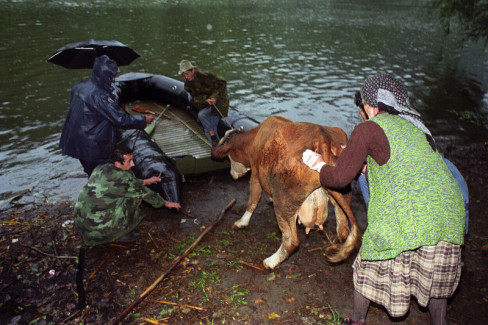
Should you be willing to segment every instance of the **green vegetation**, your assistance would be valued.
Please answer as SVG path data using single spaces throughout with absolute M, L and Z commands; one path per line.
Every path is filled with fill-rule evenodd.
M 432 8 L 434 12 L 437 12 L 442 22 L 445 26 L 446 33 L 449 33 L 453 25 L 459 24 L 468 37 L 476 40 L 485 38 L 485 44 L 488 40 L 488 1 L 484 0 L 431 0 Z
M 207 293 L 207 289 L 208 283 L 212 284 L 219 283 L 220 281 L 220 276 L 217 269 L 213 269 L 208 271 L 202 271 L 198 274 L 196 279 L 190 283 L 190 287 L 196 289 L 201 290 L 204 296 L 202 299 L 202 302 L 207 302 L 211 301 Z
M 453 114 L 456 115 L 459 120 L 481 126 L 485 125 L 486 121 L 483 115 L 482 114 L 464 110 L 465 111 L 460 111 L 453 109 L 449 109 L 448 112 Z
M 243 296 L 247 295 L 249 293 L 249 289 L 245 288 L 243 288 L 239 289 L 239 285 L 233 285 L 231 289 L 231 293 L 229 297 L 232 302 L 233 302 L 233 306 L 234 310 L 238 307 L 242 305 L 246 305 L 247 303 L 243 298 Z

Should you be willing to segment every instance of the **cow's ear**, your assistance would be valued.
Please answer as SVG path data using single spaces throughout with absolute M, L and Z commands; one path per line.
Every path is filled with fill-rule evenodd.
M 212 149 L 211 154 L 212 157 L 217 158 L 224 158 L 228 155 L 230 147 L 231 146 L 225 145 L 221 145 Z

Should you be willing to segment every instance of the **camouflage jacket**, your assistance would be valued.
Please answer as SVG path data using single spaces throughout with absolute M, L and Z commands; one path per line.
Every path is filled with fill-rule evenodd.
M 186 80 L 184 86 L 186 91 L 190 93 L 195 104 L 201 109 L 209 107 L 205 100 L 209 98 L 216 98 L 217 102 L 216 105 L 224 117 L 227 116 L 229 107 L 229 101 L 227 93 L 226 82 L 218 76 L 210 73 L 203 73 L 197 70 L 193 81 Z M 214 110 L 212 110 L 212 115 L 221 115 Z
M 157 208 L 162 207 L 165 203 L 164 199 L 157 193 L 143 185 L 143 180 L 136 178 L 132 171 L 121 170 L 112 163 L 108 163 L 95 168 L 87 183 L 80 192 L 79 197 L 74 209 L 74 222 L 77 229 L 81 234 L 86 245 L 93 246 L 113 241 L 130 232 L 139 224 L 143 217 L 139 213 L 139 206 L 143 200 Z

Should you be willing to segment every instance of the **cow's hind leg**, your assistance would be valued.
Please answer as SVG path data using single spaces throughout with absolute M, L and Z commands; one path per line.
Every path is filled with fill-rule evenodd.
M 234 223 L 233 228 L 242 228 L 248 226 L 252 215 L 258 204 L 261 196 L 262 190 L 261 186 L 256 178 L 251 175 L 250 186 L 250 194 L 248 204 L 245 212 L 241 218 Z
M 292 217 L 285 219 L 277 214 L 277 219 L 280 229 L 282 232 L 282 243 L 277 251 L 271 256 L 267 258 L 262 262 L 264 266 L 269 269 L 273 269 L 281 263 L 292 253 L 296 250 L 299 245 L 296 222 L 297 218 L 296 212 Z

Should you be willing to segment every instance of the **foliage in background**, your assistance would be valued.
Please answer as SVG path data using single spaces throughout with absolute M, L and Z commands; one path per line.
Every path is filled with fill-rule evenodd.
M 446 33 L 449 33 L 454 24 L 459 24 L 466 34 L 469 37 L 476 40 L 481 39 L 485 39 L 485 45 L 488 40 L 488 0 L 430 0 L 434 11 L 437 11 L 446 29 Z

